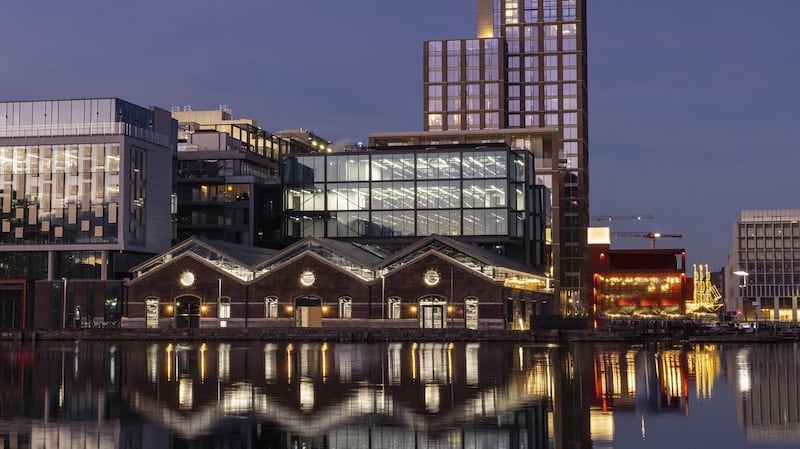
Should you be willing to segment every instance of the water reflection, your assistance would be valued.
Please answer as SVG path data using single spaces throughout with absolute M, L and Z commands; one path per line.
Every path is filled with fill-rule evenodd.
M 800 400 L 797 380 L 800 361 L 796 345 L 731 346 L 597 345 L 552 346 L 485 343 L 406 343 L 378 344 L 245 342 L 100 343 L 78 342 L 35 346 L 3 345 L 0 363 L 0 447 L 61 448 L 218 447 L 253 448 L 577 448 L 630 447 L 647 440 L 648 447 L 671 447 L 685 438 L 696 442 L 713 435 L 715 425 L 726 432 L 714 439 L 729 448 L 752 448 L 783 441 L 789 448 L 800 442 Z M 708 436 L 688 429 L 706 429 Z

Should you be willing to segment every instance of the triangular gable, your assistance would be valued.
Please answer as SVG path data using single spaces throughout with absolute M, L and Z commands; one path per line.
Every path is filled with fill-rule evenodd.
M 252 247 L 205 239 L 193 236 L 162 253 L 132 268 L 131 272 L 135 277 L 139 277 L 152 270 L 169 263 L 174 259 L 186 253 L 194 254 L 216 268 L 242 280 L 251 280 L 253 262 L 257 263 L 275 253 L 275 250 Z M 243 275 L 236 275 L 237 271 Z M 239 254 L 233 254 L 239 250 Z
M 325 257 L 322 253 L 326 251 L 339 257 L 345 261 L 349 261 L 355 270 L 342 269 L 361 280 L 371 280 L 375 278 L 374 264 L 381 260 L 377 255 L 349 243 L 339 242 L 309 236 L 289 246 L 277 254 L 254 267 L 255 277 L 257 278 L 307 252 L 313 253 L 330 264 L 342 268 L 336 262 Z
M 184 259 L 189 258 L 200 264 L 204 265 L 213 270 L 232 279 L 235 279 L 241 282 L 241 279 L 229 272 L 223 269 L 199 255 L 190 251 L 180 253 L 177 257 L 171 259 L 167 262 L 159 265 L 135 277 L 127 282 L 128 285 L 133 285 L 141 281 L 157 274 L 171 264 L 176 263 Z
M 390 278 L 394 275 L 410 269 L 422 261 L 431 257 L 439 259 L 449 265 L 456 267 L 463 272 L 468 273 L 485 281 L 496 283 L 502 283 L 503 281 L 496 280 L 491 276 L 485 273 L 482 273 L 466 266 L 460 262 L 452 258 L 433 249 L 430 249 L 422 253 L 418 253 L 413 257 L 407 260 L 395 269 L 385 274 L 385 278 Z
M 433 250 L 445 255 L 460 264 L 469 267 L 478 272 L 484 273 L 483 269 L 487 268 L 491 272 L 496 267 L 531 275 L 528 270 L 510 268 L 511 262 L 506 259 L 504 263 L 489 259 L 481 248 L 434 234 L 427 237 L 395 254 L 381 262 L 378 267 L 384 271 L 394 265 L 401 265 L 415 258 L 420 254 Z M 473 261 L 474 266 L 465 263 L 464 259 Z
M 311 257 L 336 271 L 341 273 L 361 283 L 365 283 L 370 281 L 370 279 L 366 279 L 358 276 L 349 270 L 345 269 L 310 250 L 306 250 L 296 254 L 292 257 L 276 265 L 271 270 L 259 272 L 253 280 L 253 283 L 257 282 L 275 272 L 286 268 L 297 262 L 299 260 L 305 257 Z

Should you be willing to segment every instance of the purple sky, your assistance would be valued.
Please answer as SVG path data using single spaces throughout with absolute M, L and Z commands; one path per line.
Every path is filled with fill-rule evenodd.
M 196 110 L 228 105 L 236 117 L 256 119 L 267 131 L 304 127 L 332 140 L 365 141 L 371 132 L 406 131 L 422 129 L 422 40 L 475 36 L 475 2 L 462 0 L 350 1 L 264 1 L 146 0 L 122 4 L 97 0 L 43 0 L 35 2 L 7 2 L 0 17 L 2 67 L 0 100 L 18 100 L 115 96 L 145 106 L 191 106 Z M 688 263 L 708 264 L 713 270 L 723 265 L 731 245 L 731 229 L 741 209 L 799 208 L 794 181 L 798 165 L 798 91 L 794 85 L 798 72 L 800 2 L 793 0 L 674 0 L 667 2 L 632 0 L 588 0 L 591 206 L 593 214 L 653 214 L 652 221 L 612 223 L 615 231 L 651 231 L 682 234 L 683 240 L 661 240 L 658 247 L 686 247 Z M 615 238 L 614 247 L 647 248 L 647 239 Z

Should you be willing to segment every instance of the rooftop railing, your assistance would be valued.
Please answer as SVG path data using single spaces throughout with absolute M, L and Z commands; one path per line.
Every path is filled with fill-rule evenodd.
M 125 135 L 163 146 L 169 146 L 169 138 L 146 129 L 122 122 L 111 122 L 109 123 L 91 123 L 35 125 L 0 126 L 0 137 L 7 138 L 50 137 L 81 136 L 110 135 Z

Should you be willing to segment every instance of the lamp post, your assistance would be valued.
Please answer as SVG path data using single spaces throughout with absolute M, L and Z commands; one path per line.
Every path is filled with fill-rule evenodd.
M 746 271 L 742 270 L 738 270 L 733 273 L 740 278 L 739 287 L 739 294 L 741 301 L 742 307 L 744 310 L 744 305 L 747 283 L 747 279 L 750 274 Z M 758 321 L 758 316 L 759 312 L 757 309 L 756 314 L 756 321 Z
M 66 313 L 67 291 L 67 277 L 62 277 L 63 284 L 62 289 L 62 328 L 66 328 Z
M 385 312 L 385 305 L 386 301 L 385 294 L 385 275 L 382 274 L 380 277 L 381 279 L 382 290 L 381 291 L 381 301 L 382 319 L 386 319 Z

